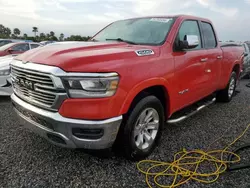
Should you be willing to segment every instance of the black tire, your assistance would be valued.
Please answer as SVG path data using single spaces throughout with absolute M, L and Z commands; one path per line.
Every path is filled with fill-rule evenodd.
M 126 158 L 130 159 L 131 160 L 139 160 L 144 158 L 151 154 L 154 149 L 159 142 L 162 133 L 162 129 L 164 124 L 165 117 L 164 113 L 164 109 L 159 99 L 154 96 L 147 96 L 139 101 L 135 106 L 134 108 L 130 110 L 126 119 L 124 119 L 123 124 L 120 131 L 121 131 L 121 141 L 120 145 L 124 147 L 123 153 L 125 153 Z M 139 149 L 136 145 L 134 136 L 133 132 L 134 130 L 139 117 L 146 109 L 154 109 L 158 114 L 159 120 L 159 124 L 158 131 L 153 142 L 152 141 L 152 145 L 149 147 L 143 150 Z
M 237 83 L 237 76 L 236 72 L 232 72 L 228 83 L 225 89 L 218 91 L 217 94 L 216 98 L 218 102 L 229 102 L 231 101 L 233 96 L 234 96 Z M 232 80 L 234 80 L 234 85 L 233 92 L 230 96 L 229 92 L 230 82 L 231 84 Z
M 246 74 L 243 78 L 244 79 L 250 79 L 250 73 Z

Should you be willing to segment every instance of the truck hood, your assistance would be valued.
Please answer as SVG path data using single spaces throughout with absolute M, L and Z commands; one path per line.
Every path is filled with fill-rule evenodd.
M 75 42 L 73 43 L 62 43 L 64 44 L 57 43 L 38 48 L 28 51 L 21 55 L 15 58 L 22 61 L 43 64 L 60 67 L 62 69 L 66 71 L 76 72 L 81 71 L 88 71 L 93 72 L 99 70 L 103 66 L 108 64 L 106 63 L 117 63 L 117 61 L 123 61 L 127 59 L 137 58 L 142 58 L 142 56 L 153 56 L 158 55 L 159 51 L 157 47 L 153 47 L 137 45 L 130 45 L 126 43 L 120 42 Z M 136 53 L 137 50 L 141 51 L 147 49 L 153 53 L 141 54 Z

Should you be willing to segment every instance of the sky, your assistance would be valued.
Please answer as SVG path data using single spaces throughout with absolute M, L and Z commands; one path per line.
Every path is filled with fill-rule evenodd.
M 157 15 L 164 15 L 187 14 L 203 17 L 210 19 L 214 25 L 220 40 L 230 40 L 241 41 L 250 40 L 250 0 L 0 0 L 0 23 L 12 29 L 16 27 L 20 29 L 23 35 L 25 33 L 32 35 L 32 27 L 34 26 L 38 27 L 38 31 L 46 33 L 54 31 L 58 37 L 62 32 L 66 37 L 73 34 L 87 35 L 91 36 L 108 24 L 117 20 L 135 17 Z

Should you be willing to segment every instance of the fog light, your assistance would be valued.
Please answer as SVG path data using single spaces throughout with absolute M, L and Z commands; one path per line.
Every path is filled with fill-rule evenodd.
M 72 128 L 72 134 L 76 137 L 82 139 L 97 139 L 101 138 L 104 134 L 104 130 L 102 129 L 90 129 L 76 128 Z

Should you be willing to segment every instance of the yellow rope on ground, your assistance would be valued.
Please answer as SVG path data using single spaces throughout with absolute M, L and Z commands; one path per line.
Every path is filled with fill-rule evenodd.
M 150 177 L 153 177 L 154 181 L 153 181 L 156 186 L 163 188 L 172 188 L 177 187 L 191 180 L 197 181 L 203 183 L 207 183 L 207 184 L 215 182 L 223 172 L 225 172 L 229 163 L 235 163 L 240 161 L 240 156 L 232 152 L 228 151 L 228 148 L 238 141 L 242 136 L 246 133 L 250 126 L 250 123 L 240 136 L 239 136 L 231 143 L 227 147 L 222 150 L 206 151 L 198 150 L 188 151 L 184 150 L 179 152 L 175 154 L 173 162 L 167 163 L 169 162 L 164 162 L 149 160 L 144 160 L 140 161 L 137 165 L 138 170 L 146 176 L 146 181 L 147 185 L 151 188 L 153 187 L 152 182 L 149 181 Z M 215 167 L 213 171 L 204 173 L 200 171 L 202 166 L 207 164 L 211 165 L 211 162 Z M 161 178 L 172 178 L 172 183 L 168 184 L 169 185 L 159 183 L 163 179 Z M 232 154 L 236 160 L 231 161 L 223 160 L 227 154 Z

